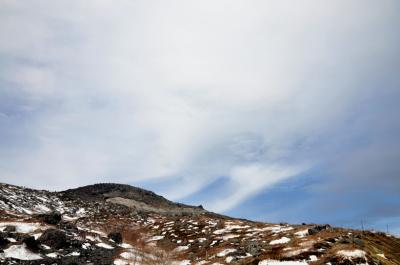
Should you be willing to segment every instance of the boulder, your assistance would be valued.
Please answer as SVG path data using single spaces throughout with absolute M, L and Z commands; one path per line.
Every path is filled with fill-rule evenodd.
M 34 252 L 38 252 L 40 248 L 39 247 L 39 243 L 33 236 L 29 236 L 25 238 L 24 238 L 22 242 L 25 243 L 26 247 L 32 251 Z
M 52 248 L 56 249 L 60 249 L 66 246 L 67 244 L 67 239 L 65 234 L 63 231 L 55 229 L 48 229 L 39 237 L 38 241 L 42 244 L 44 244 Z
M 316 226 L 308 229 L 308 231 L 309 235 L 313 235 L 319 233 L 321 231 L 326 230 L 330 228 L 330 225 L 318 225 Z
M 262 250 L 260 243 L 256 241 L 250 241 L 245 247 L 246 252 L 252 255 L 253 256 L 257 256 L 261 254 L 261 248 Z
M 54 225 L 58 224 L 61 220 L 62 219 L 62 215 L 58 212 L 53 212 L 46 214 L 42 214 L 41 216 L 44 222 L 48 224 Z
M 6 232 L 11 233 L 16 232 L 16 227 L 11 225 L 7 225 L 3 231 Z
M 122 243 L 123 237 L 122 239 L 122 234 L 119 232 L 113 232 L 108 234 L 108 238 L 112 240 L 117 244 L 118 244 Z
M 4 236 L 6 235 L 0 234 L 0 249 L 5 247 L 11 242 Z

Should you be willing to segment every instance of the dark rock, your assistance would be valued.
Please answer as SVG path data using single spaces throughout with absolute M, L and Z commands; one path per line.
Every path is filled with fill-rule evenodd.
M 341 238 L 338 242 L 341 244 L 348 244 L 352 243 L 350 239 L 348 238 Z
M 58 212 L 54 212 L 50 213 L 41 215 L 42 218 L 44 222 L 48 224 L 55 225 L 59 223 L 61 221 L 62 217 L 60 213 Z
M 6 246 L 11 242 L 7 239 L 7 237 L 6 239 L 4 235 L 0 234 L 0 249 L 5 247 Z
M 7 225 L 4 230 L 4 232 L 8 232 L 11 233 L 16 232 L 16 227 L 11 225 Z
M 309 228 L 308 231 L 309 235 L 313 235 L 319 233 L 321 231 L 326 230 L 330 228 L 330 225 L 318 225 L 312 228 Z
M 261 248 L 262 250 L 260 243 L 256 241 L 250 241 L 245 247 L 246 252 L 251 254 L 253 256 L 257 256 L 261 254 Z
M 32 236 L 31 236 L 24 238 L 23 241 L 27 247 L 29 249 L 34 252 L 38 252 L 39 250 L 39 242 Z
M 361 247 L 365 247 L 363 246 L 365 245 L 363 240 L 355 238 L 353 239 L 353 243 Z
M 65 247 L 67 244 L 67 240 L 66 236 L 64 232 L 56 229 L 48 229 L 39 237 L 38 241 L 42 244 L 44 244 L 52 248 L 59 249 Z
M 327 238 L 326 241 L 330 243 L 335 243 L 336 241 L 336 239 L 334 238 Z
M 122 239 L 122 234 L 119 232 L 113 232 L 108 234 L 108 238 L 113 240 L 114 242 L 118 244 L 122 243 L 123 237 Z

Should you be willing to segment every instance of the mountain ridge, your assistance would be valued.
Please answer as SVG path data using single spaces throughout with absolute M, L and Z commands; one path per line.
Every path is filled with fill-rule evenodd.
M 151 191 L 124 184 L 108 183 L 101 183 L 55 192 L 31 189 L 0 183 L 0 264 L 69 264 L 157 265 L 192 265 L 251 264 L 256 265 L 301 264 L 400 264 L 400 239 L 380 232 L 336 228 L 328 225 L 303 224 L 297 225 L 264 223 L 229 217 L 210 212 L 199 206 L 192 206 L 173 202 Z

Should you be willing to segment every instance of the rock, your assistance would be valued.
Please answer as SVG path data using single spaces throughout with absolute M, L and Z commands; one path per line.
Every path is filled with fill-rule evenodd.
M 0 235 L 0 249 L 6 247 L 10 242 L 8 239 L 1 234 Z
M 67 245 L 67 241 L 65 233 L 59 230 L 55 229 L 48 229 L 39 237 L 38 241 L 42 244 L 44 244 L 52 248 L 59 249 L 64 247 Z
M 260 242 L 254 241 L 250 241 L 245 247 L 246 252 L 251 254 L 253 256 L 257 256 L 261 254 L 261 247 L 259 243 Z
M 34 252 L 38 252 L 40 248 L 39 247 L 39 243 L 33 236 L 29 236 L 23 239 L 23 243 L 25 243 L 26 247 L 32 251 Z
M 336 239 L 334 238 L 327 238 L 326 241 L 330 243 L 335 243 L 336 241 Z
M 62 218 L 61 214 L 58 212 L 51 212 L 53 213 L 44 214 L 40 216 L 42 217 L 44 222 L 48 224 L 54 225 L 58 224 L 61 220 Z
M 318 225 L 314 227 L 309 229 L 308 230 L 309 235 L 313 235 L 319 233 L 321 231 L 326 230 L 331 227 L 329 226 L 331 225 Z
M 108 234 L 108 238 L 113 240 L 116 244 L 118 244 L 122 243 L 122 234 L 119 232 L 113 232 Z
M 8 232 L 11 233 L 16 232 L 16 227 L 11 225 L 7 225 L 4 230 L 4 232 Z
M 365 247 L 363 246 L 365 245 L 363 240 L 355 238 L 353 239 L 353 243 L 361 247 Z

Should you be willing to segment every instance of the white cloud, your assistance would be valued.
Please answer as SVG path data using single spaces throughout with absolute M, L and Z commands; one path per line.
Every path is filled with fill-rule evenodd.
M 244 200 L 255 195 L 266 187 L 269 187 L 273 185 L 303 172 L 307 167 L 303 166 L 291 167 L 287 165 L 281 166 L 278 165 L 268 166 L 257 164 L 252 164 L 248 165 L 238 166 L 232 168 L 230 174 L 232 186 L 232 191 L 229 196 L 222 198 L 216 202 L 210 204 L 211 210 L 218 212 L 222 212 L 230 210 Z
M 285 2 L 281 1 L 133 1 L 34 1 L 22 4 L 14 1 L 3 1 L 0 16 L 0 32 L 2 37 L 0 52 L 4 59 L 0 65 L 16 75 L 0 74 L 1 86 L 15 106 L 3 103 L 2 112 L 7 113 L 23 105 L 28 126 L 21 126 L 14 117 L 12 131 L 19 131 L 29 144 L 23 147 L 2 143 L 0 181 L 46 188 L 63 188 L 101 181 L 136 182 L 151 179 L 181 177 L 180 188 L 165 192 L 172 198 L 178 199 L 197 191 L 221 176 L 229 176 L 237 188 L 236 193 L 216 207 L 221 210 L 231 208 L 255 192 L 301 172 L 302 165 L 310 163 L 309 157 L 299 155 L 298 149 L 304 149 L 340 123 L 352 107 L 375 92 L 365 85 L 398 49 L 388 24 L 394 19 L 394 2 L 376 3 L 369 1 L 336 1 L 331 3 L 310 1 Z M 245 178 L 249 185 L 242 185 Z

